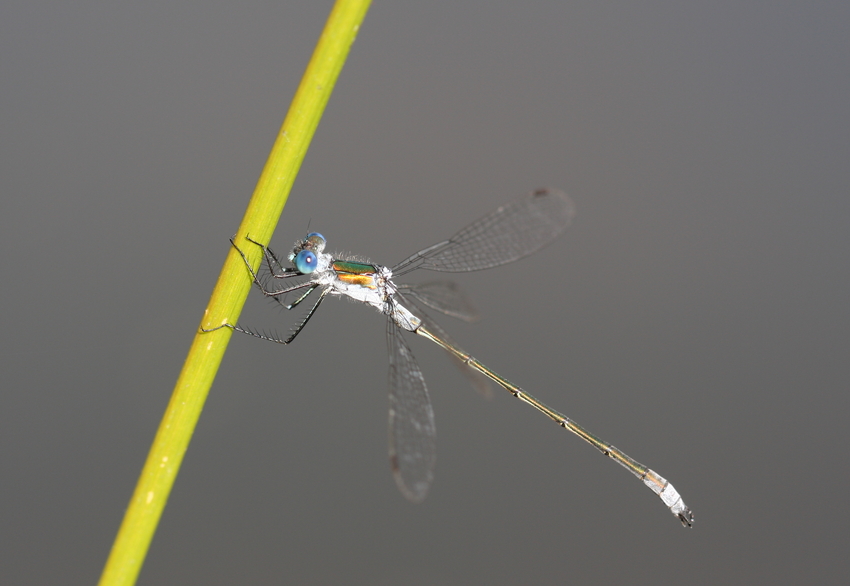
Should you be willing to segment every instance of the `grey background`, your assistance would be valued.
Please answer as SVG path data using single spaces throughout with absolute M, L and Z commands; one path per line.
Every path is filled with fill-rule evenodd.
M 567 236 L 519 265 L 457 277 L 485 318 L 477 325 L 440 321 L 475 356 L 673 481 L 697 514 L 695 528 L 686 530 L 637 479 L 502 391 L 489 401 L 476 395 L 440 352 L 420 339 L 410 340 L 430 387 L 437 417 L 439 452 L 435 484 L 422 506 L 406 503 L 391 480 L 386 454 L 386 357 L 383 320 L 368 307 L 329 301 L 290 348 L 234 336 L 202 416 L 138 584 L 270 584 L 841 583 L 848 573 L 847 491 L 850 210 L 850 81 L 847 46 L 850 4 L 843 2 L 661 2 L 377 3 L 372 6 L 302 169 L 272 244 L 283 251 L 309 227 L 327 235 L 331 247 L 390 265 L 537 185 L 555 185 L 573 194 L 580 212 Z M 153 2 L 130 4 L 6 2 L 0 10 L 0 147 L 3 331 L 0 421 L 0 579 L 5 584 L 92 584 L 97 580 L 157 425 L 244 208 L 332 3 L 328 2 Z M 242 322 L 285 332 L 293 320 L 254 294 Z

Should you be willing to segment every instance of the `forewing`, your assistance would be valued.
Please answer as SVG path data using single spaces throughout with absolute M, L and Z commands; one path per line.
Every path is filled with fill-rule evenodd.
M 572 201 L 564 192 L 553 189 L 539 189 L 501 207 L 464 228 L 451 238 L 416 253 L 393 268 L 393 274 L 401 275 L 417 268 L 449 272 L 461 272 L 485 269 L 515 261 L 541 248 L 559 236 L 570 223 L 575 213 L 575 207 Z

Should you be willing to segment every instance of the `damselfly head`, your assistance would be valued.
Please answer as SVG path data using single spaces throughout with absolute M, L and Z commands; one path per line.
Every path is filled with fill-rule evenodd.
M 298 241 L 295 245 L 289 259 L 294 265 L 298 271 L 304 274 L 312 273 L 316 269 L 318 261 L 318 257 L 324 249 L 326 244 L 325 238 L 319 233 L 312 232 L 307 235 L 305 239 Z
M 319 232 L 310 232 L 303 242 L 303 249 L 308 249 L 313 251 L 317 254 L 321 254 L 326 244 L 325 238 Z

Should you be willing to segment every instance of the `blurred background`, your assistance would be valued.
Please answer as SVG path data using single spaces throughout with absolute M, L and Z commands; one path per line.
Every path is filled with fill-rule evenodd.
M 439 320 L 455 339 L 480 360 L 671 480 L 697 515 L 695 527 L 687 531 L 641 483 L 587 445 L 497 388 L 491 401 L 478 396 L 440 351 L 421 339 L 409 339 L 429 384 L 437 418 L 438 461 L 433 489 L 423 505 L 409 504 L 396 489 L 387 463 L 385 319 L 363 305 L 329 300 L 289 348 L 234 335 L 140 577 L 139 584 L 311 584 L 802 583 L 842 583 L 848 572 L 847 460 L 850 364 L 850 58 L 850 4 L 843 2 L 376 2 L 369 12 L 295 185 L 271 245 L 283 252 L 309 228 L 324 233 L 331 249 L 391 265 L 539 185 L 559 187 L 574 196 L 579 214 L 567 235 L 520 264 L 456 277 L 484 318 L 476 325 Z M 0 423 L 0 580 L 5 584 L 93 584 L 97 580 L 238 223 L 332 4 L 327 2 L 34 2 L 6 2 L 0 10 L 0 203 L 3 317 Z M 295 318 L 253 293 L 240 322 L 285 333 Z

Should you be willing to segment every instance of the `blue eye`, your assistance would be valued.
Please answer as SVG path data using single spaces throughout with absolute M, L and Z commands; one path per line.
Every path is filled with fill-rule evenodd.
M 318 253 L 321 253 L 324 249 L 326 242 L 325 238 L 321 234 L 317 232 L 310 232 L 302 243 L 303 248 L 313 250 Z
M 311 273 L 315 271 L 317 264 L 317 256 L 311 250 L 301 250 L 296 256 L 294 260 L 295 266 L 298 271 L 305 274 Z

